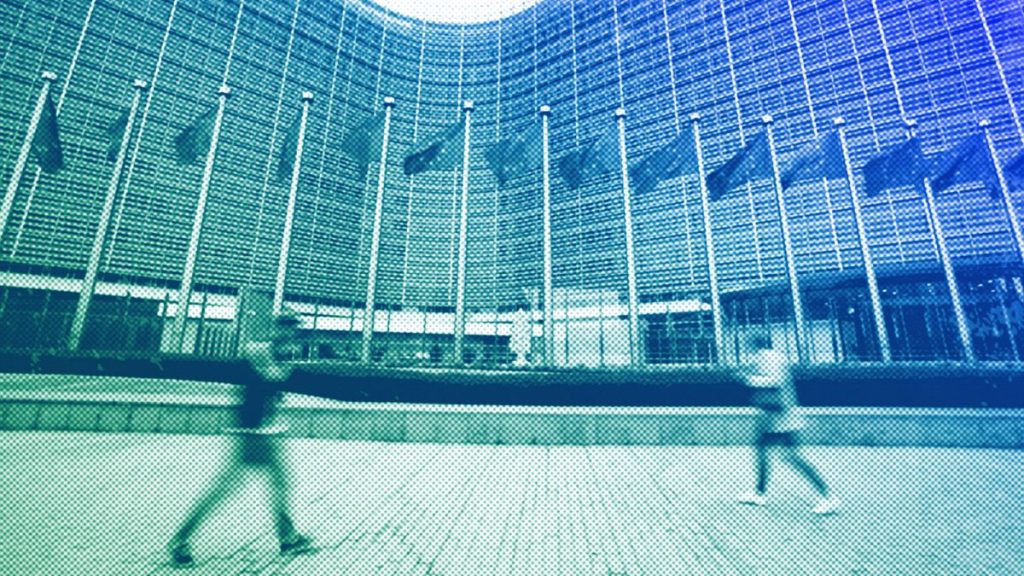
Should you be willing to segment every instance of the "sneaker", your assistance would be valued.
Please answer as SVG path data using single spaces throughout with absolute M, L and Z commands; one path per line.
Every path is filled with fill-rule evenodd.
M 168 546 L 168 552 L 170 556 L 170 562 L 173 567 L 178 568 L 186 568 L 194 566 L 195 564 L 190 545 L 187 541 L 174 540 Z
M 739 503 L 761 507 L 766 506 L 767 500 L 764 495 L 754 491 L 750 491 L 742 494 L 737 498 Z
M 301 554 L 312 550 L 312 539 L 301 534 L 294 534 L 280 541 L 280 553 L 283 555 L 288 555 Z
M 822 497 L 817 503 L 812 510 L 813 514 L 826 515 L 836 514 L 840 506 L 840 503 L 838 499 L 834 497 Z

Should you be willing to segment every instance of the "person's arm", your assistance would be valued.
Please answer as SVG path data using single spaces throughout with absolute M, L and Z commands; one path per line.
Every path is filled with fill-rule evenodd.
M 275 346 L 275 342 L 269 341 L 253 341 L 245 343 L 243 352 L 251 367 L 265 380 L 275 382 L 280 382 L 288 379 L 291 374 L 291 366 L 281 358 L 281 354 L 276 349 L 282 346 Z
M 787 361 L 781 354 L 762 352 L 757 355 L 754 362 L 749 365 L 746 377 L 748 385 L 757 388 L 774 388 L 783 386 L 789 376 L 789 369 Z

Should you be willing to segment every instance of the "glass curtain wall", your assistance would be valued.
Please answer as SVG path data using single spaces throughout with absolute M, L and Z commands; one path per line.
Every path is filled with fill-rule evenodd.
M 477 24 L 442 24 L 408 19 L 363 0 L 68 0 L 59 3 L 19 0 L 0 5 L 0 166 L 11 201 L 0 236 L 0 325 L 4 347 L 56 347 L 65 343 L 114 167 L 108 156 L 117 120 L 131 102 L 134 78 L 149 83 L 142 95 L 107 231 L 83 348 L 164 350 L 182 282 L 204 169 L 203 160 L 179 162 L 175 139 L 217 105 L 220 85 L 230 86 L 197 250 L 186 340 L 188 353 L 233 355 L 243 294 L 274 291 L 291 181 L 277 174 L 303 90 L 314 92 L 305 138 L 283 300 L 303 315 L 311 356 L 359 360 L 364 322 L 373 322 L 371 361 L 397 364 L 465 362 L 499 366 L 513 361 L 509 346 L 518 310 L 528 316 L 531 365 L 606 366 L 741 361 L 746 333 L 767 330 L 797 356 L 776 194 L 770 177 L 739 184 L 708 206 L 725 338 L 716 349 L 699 177 L 689 172 L 630 193 L 639 350 L 631 350 L 626 217 L 618 148 L 610 153 L 616 164 L 571 187 L 561 175 L 560 160 L 615 129 L 615 109 L 623 108 L 626 162 L 632 166 L 680 134 L 692 134 L 691 113 L 699 113 L 704 165 L 712 171 L 765 130 L 761 117 L 771 114 L 779 163 L 785 166 L 803 146 L 833 130 L 833 117 L 843 116 L 866 236 L 877 274 L 885 328 L 894 360 L 965 359 L 936 235 L 921 194 L 909 185 L 866 196 L 861 170 L 868 160 L 905 140 L 904 119 L 915 119 L 924 154 L 932 160 L 954 147 L 986 118 L 1001 163 L 1024 146 L 1020 108 L 1024 105 L 1024 5 L 1018 0 L 699 0 L 548 0 L 501 20 Z M 800 179 L 784 190 L 793 257 L 803 299 L 806 362 L 876 361 L 881 357 L 847 180 Z M 936 206 L 977 360 L 1021 360 L 1022 269 L 1004 205 L 979 182 L 965 182 L 935 192 Z M 527 133 L 540 121 L 539 106 L 550 105 L 551 332 L 544 336 L 544 219 L 541 171 L 534 167 L 497 179 L 486 151 L 501 140 Z M 403 160 L 463 117 L 465 100 L 471 100 L 464 276 L 464 346 L 455 358 L 463 165 L 406 175 Z M 40 171 L 31 154 L 18 181 L 10 183 L 46 70 L 57 73 L 50 90 L 57 114 L 65 166 L 53 173 Z M 395 97 L 384 178 L 376 277 L 369 278 L 381 152 L 357 131 L 383 109 L 385 96 Z M 369 283 L 375 287 L 373 319 L 364 318 Z M 1010 191 L 1019 214 L 1022 191 Z

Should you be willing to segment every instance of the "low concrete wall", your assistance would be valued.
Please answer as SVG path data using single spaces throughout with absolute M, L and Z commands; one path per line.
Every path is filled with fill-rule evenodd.
M 658 408 L 473 406 L 351 403 L 290 400 L 279 413 L 289 436 L 380 441 L 482 444 L 597 445 L 736 445 L 749 443 L 754 431 L 755 410 L 745 407 Z M 992 409 L 803 408 L 810 423 L 803 436 L 809 444 L 841 445 L 1024 448 L 1024 411 Z M 234 422 L 229 398 L 193 398 L 186 401 L 161 398 L 118 399 L 99 395 L 48 397 L 44 394 L 6 392 L 0 398 L 0 430 L 45 430 L 196 434 L 220 434 Z
M 739 373 L 731 366 L 647 366 L 635 368 L 575 369 L 470 369 L 451 367 L 399 367 L 323 361 L 296 364 L 292 377 L 281 386 L 286 391 L 347 402 L 377 402 L 487 404 L 550 406 L 602 405 L 607 406 L 745 406 L 750 400 Z M 803 405 L 815 406 L 1024 409 L 1024 363 L 964 363 L 902 362 L 888 364 L 854 363 L 801 365 L 793 367 L 793 377 Z M 0 370 L 27 376 L 59 375 L 107 378 L 112 377 L 245 384 L 252 372 L 243 361 L 175 355 L 104 356 L 99 354 L 0 350 Z

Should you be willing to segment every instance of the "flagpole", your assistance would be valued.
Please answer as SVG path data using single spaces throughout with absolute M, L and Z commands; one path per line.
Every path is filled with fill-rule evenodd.
M 845 118 L 837 117 L 832 121 L 836 128 L 843 156 L 844 166 L 856 224 L 859 244 L 863 259 L 876 332 L 882 361 L 887 363 L 891 361 L 891 349 L 886 327 L 876 275 L 864 224 L 861 208 L 857 191 L 845 132 Z
M 762 119 L 767 135 L 773 174 L 773 184 L 775 191 L 783 241 L 784 253 L 794 312 L 794 320 L 796 327 L 796 346 L 798 361 L 803 363 L 807 358 L 806 339 L 802 301 L 793 252 L 787 213 L 780 176 L 773 129 L 773 119 L 771 115 L 764 115 Z
M 715 252 L 711 225 L 709 201 L 705 178 L 705 168 L 702 150 L 699 122 L 702 116 L 698 113 L 691 113 L 689 117 L 691 121 L 698 171 L 701 195 L 702 216 L 707 258 L 707 262 L 715 344 L 716 363 L 724 363 L 724 345 L 723 322 L 717 275 Z
M 362 335 L 362 359 L 363 363 L 369 363 L 371 358 L 371 343 L 375 320 L 375 294 L 379 252 L 383 200 L 391 113 L 396 99 L 387 96 L 383 100 L 385 111 L 383 133 L 379 166 L 378 181 L 373 224 L 370 256 L 368 268 L 368 275 Z
M 294 160 L 292 166 L 289 195 L 286 211 L 283 234 L 274 294 L 272 311 L 275 315 L 280 314 L 283 306 L 284 295 L 287 267 L 297 194 L 305 132 L 308 118 L 309 108 L 314 97 L 313 93 L 305 90 L 301 95 L 302 109 Z
M 621 107 L 615 110 L 619 134 L 619 145 L 624 207 L 624 220 L 626 251 L 627 285 L 628 293 L 628 312 L 630 331 L 630 364 L 634 366 L 640 364 L 640 340 L 638 314 L 638 300 L 636 280 L 635 261 L 633 246 L 633 229 L 631 211 L 631 204 L 625 134 L 625 110 Z
M 550 179 L 549 123 L 551 108 L 544 104 L 540 109 L 542 124 L 542 151 L 543 155 L 542 170 L 543 198 L 543 275 L 544 298 L 543 323 L 544 362 L 548 365 L 554 365 L 553 303 L 552 246 L 551 232 Z
M 461 200 L 460 207 L 460 221 L 458 245 L 458 258 L 456 304 L 454 324 L 454 363 L 463 364 L 463 345 L 465 326 L 465 278 L 468 213 L 469 160 L 470 148 L 470 126 L 473 103 L 470 99 L 463 102 L 463 109 L 465 113 Z
M 179 352 L 183 351 L 186 321 L 190 303 L 195 267 L 209 188 L 226 102 L 232 91 L 227 85 L 223 85 L 218 88 L 218 104 L 211 136 L 210 144 L 206 158 L 193 223 L 191 235 L 177 301 L 177 308 L 171 334 L 174 348 Z
M 31 117 L 26 135 L 21 148 L 0 209 L 0 240 L 2 240 L 17 189 L 19 184 L 32 147 L 32 143 L 53 81 L 57 78 L 56 74 L 50 71 L 42 71 L 41 76 L 43 83 L 36 104 Z
M 964 360 L 971 363 L 976 359 L 968 327 L 966 316 L 963 309 L 960 293 L 938 213 L 936 203 L 931 185 L 930 178 L 925 175 L 923 182 L 927 215 L 931 223 L 935 241 L 937 245 L 946 283 L 950 294 L 959 337 L 964 351 Z M 907 140 L 914 138 L 916 121 L 911 119 L 904 119 Z
M 999 161 L 991 134 L 991 121 L 988 119 L 982 119 L 979 124 L 983 131 L 986 142 L 998 181 L 1002 199 L 1005 205 L 1019 258 L 1024 259 L 1024 234 L 1022 234 L 1020 223 L 1009 190 L 1002 167 Z
M 135 89 L 127 121 L 125 125 L 101 214 L 75 313 L 68 342 L 68 349 L 74 351 L 78 349 L 94 290 L 113 206 L 117 193 L 142 91 L 148 86 L 144 80 L 138 79 L 132 83 Z

